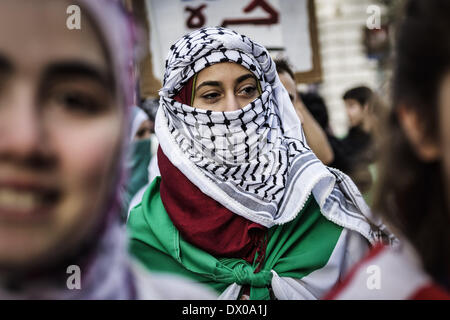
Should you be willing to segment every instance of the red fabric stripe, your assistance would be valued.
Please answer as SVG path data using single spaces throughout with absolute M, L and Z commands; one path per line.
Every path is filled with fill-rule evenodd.
M 407 299 L 412 300 L 450 300 L 450 294 L 442 288 L 433 283 L 429 283 L 418 290 Z

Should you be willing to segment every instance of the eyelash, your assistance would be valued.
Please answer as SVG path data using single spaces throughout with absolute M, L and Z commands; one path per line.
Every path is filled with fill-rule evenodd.
M 254 86 L 247 86 L 240 90 L 240 92 L 245 91 L 245 94 L 249 95 L 249 96 L 254 94 L 256 92 L 257 88 Z M 245 90 L 250 89 L 251 91 L 249 92 Z
M 202 96 L 202 98 L 206 99 L 207 100 L 212 100 L 218 97 L 220 94 L 216 92 L 212 92 L 214 93 L 209 93 Z
M 257 90 L 256 86 L 250 85 L 251 86 L 247 86 L 241 89 L 238 93 L 239 94 L 243 92 L 244 92 L 244 95 L 251 96 L 255 95 L 254 94 Z M 208 100 L 212 100 L 217 98 L 221 95 L 220 94 L 216 92 L 211 92 L 213 93 L 209 93 L 202 96 L 203 99 Z M 250 92 L 246 90 L 250 89 Z
M 92 115 L 100 113 L 103 109 L 102 104 L 88 94 L 82 92 L 76 91 L 62 91 L 54 94 L 54 98 L 57 103 L 62 106 L 66 109 L 72 112 L 84 114 L 88 115 Z
M 150 133 L 150 129 L 146 128 L 142 129 L 137 132 L 137 136 L 139 137 L 143 137 L 145 134 Z

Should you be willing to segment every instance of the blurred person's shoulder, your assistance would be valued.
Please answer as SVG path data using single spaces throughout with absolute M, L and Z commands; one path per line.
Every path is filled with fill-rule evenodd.
M 213 290 L 203 285 L 199 284 L 177 275 L 150 272 L 135 259 L 131 259 L 131 263 L 130 263 L 136 290 L 136 295 L 138 300 L 216 300 L 218 296 Z
M 431 278 L 423 269 L 419 257 L 411 245 L 406 242 L 394 248 L 379 244 L 372 248 L 365 258 L 364 258 L 354 266 L 345 279 L 340 284 L 324 297 L 325 300 L 435 300 L 450 299 L 450 293 L 434 282 Z

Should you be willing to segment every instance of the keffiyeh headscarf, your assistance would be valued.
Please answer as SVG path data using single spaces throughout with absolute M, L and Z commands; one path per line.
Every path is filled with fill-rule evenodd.
M 310 195 L 314 196 L 324 215 L 330 220 L 344 227 L 348 227 L 359 232 L 372 242 L 380 240 L 388 234 L 381 222 L 374 219 L 357 188 L 347 176 L 337 170 L 325 167 L 307 145 L 301 125 L 287 92 L 282 85 L 277 74 L 274 62 L 265 48 L 247 37 L 225 28 L 216 27 L 197 30 L 183 37 L 172 46 L 167 59 L 163 87 L 160 91 L 160 107 L 156 116 L 155 129 L 162 150 L 173 165 L 204 193 L 234 213 L 266 227 L 283 224 L 293 220 L 303 207 Z M 262 95 L 240 110 L 228 112 L 217 112 L 195 108 L 172 99 L 188 82 L 193 76 L 205 68 L 220 62 L 233 62 L 241 65 L 252 72 L 261 85 Z

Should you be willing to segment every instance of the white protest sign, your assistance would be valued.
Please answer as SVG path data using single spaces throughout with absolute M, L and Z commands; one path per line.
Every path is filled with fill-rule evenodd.
M 311 46 L 307 0 L 159 0 L 146 0 L 147 2 L 151 33 L 150 38 L 150 48 L 153 58 L 153 68 L 155 76 L 161 80 L 163 77 L 165 60 L 172 44 L 184 35 L 198 28 L 209 26 L 225 26 L 247 36 L 268 48 L 273 56 L 282 51 L 282 55 L 288 58 L 295 72 L 307 72 L 313 70 L 313 52 Z

